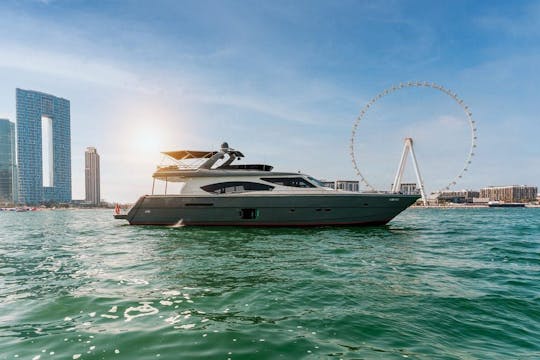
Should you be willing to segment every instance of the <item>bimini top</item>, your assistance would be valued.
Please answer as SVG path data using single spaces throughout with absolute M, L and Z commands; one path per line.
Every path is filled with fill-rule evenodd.
M 176 151 L 171 151 L 163 152 L 161 153 L 170 157 L 175 160 L 199 159 L 209 158 L 218 153 L 216 152 L 218 151 L 203 151 L 183 150 L 180 150 Z
M 212 171 L 218 170 L 233 171 L 237 173 L 241 171 L 247 171 L 251 172 L 255 171 L 270 172 L 273 167 L 269 165 L 259 164 L 252 164 L 232 165 L 231 163 L 236 160 L 245 157 L 241 152 L 229 147 L 228 143 L 224 142 L 219 151 L 202 151 L 182 150 L 161 152 L 165 155 L 174 160 L 175 165 L 159 166 L 153 176 L 155 178 L 169 178 L 182 173 L 182 177 L 191 172 L 197 171 L 199 175 L 205 170 Z M 222 160 L 221 164 L 217 163 Z

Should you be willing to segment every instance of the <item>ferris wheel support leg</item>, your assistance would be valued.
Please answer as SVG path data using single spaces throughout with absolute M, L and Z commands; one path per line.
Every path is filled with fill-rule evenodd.
M 425 193 L 423 180 L 420 174 L 420 172 L 415 154 L 413 146 L 412 139 L 407 139 L 410 140 L 410 149 L 413 161 L 414 168 L 416 175 L 418 183 L 419 183 L 420 191 L 424 206 L 427 206 L 427 199 Z
M 399 192 L 400 187 L 401 183 L 401 179 L 404 171 L 407 160 L 407 156 L 409 151 L 409 147 L 407 139 L 406 138 L 402 154 L 394 180 L 391 191 L 395 193 Z

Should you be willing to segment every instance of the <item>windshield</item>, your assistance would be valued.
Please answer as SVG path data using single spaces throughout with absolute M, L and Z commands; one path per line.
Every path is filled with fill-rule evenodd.
M 310 176 L 307 176 L 308 179 L 313 183 L 320 187 L 328 187 L 320 181 Z

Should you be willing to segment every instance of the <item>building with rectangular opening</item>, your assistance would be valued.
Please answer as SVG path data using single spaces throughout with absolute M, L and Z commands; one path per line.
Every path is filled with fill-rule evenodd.
M 19 192 L 19 202 L 23 204 L 32 205 L 44 203 L 67 203 L 71 201 L 71 143 L 70 120 L 70 101 L 65 99 L 41 92 L 21 89 L 16 89 L 17 137 L 17 149 Z

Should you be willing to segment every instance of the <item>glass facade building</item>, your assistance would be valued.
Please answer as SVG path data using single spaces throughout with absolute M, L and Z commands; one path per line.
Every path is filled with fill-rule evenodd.
M 12 203 L 16 202 L 16 176 L 15 133 L 15 125 L 7 119 L 0 119 L 0 203 Z
M 71 201 L 71 141 L 70 118 L 70 104 L 68 100 L 40 92 L 20 89 L 16 89 L 17 137 L 18 187 L 19 203 L 30 205 L 45 203 L 66 203 Z

